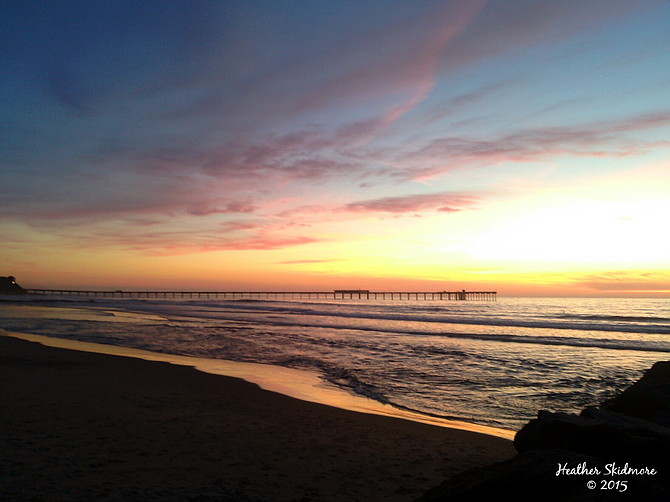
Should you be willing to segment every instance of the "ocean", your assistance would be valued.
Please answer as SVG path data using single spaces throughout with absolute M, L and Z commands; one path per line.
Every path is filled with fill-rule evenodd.
M 584 406 L 596 406 L 635 382 L 654 362 L 670 359 L 670 300 L 664 299 L 499 298 L 495 301 L 313 299 L 267 300 L 197 298 L 175 299 L 36 298 L 0 300 L 0 329 L 147 350 L 162 353 L 274 365 L 315 372 L 331 384 L 404 411 L 516 431 L 542 409 L 578 413 Z

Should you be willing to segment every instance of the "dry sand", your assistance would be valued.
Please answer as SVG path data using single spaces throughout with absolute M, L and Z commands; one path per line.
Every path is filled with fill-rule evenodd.
M 272 392 L 240 379 L 204 373 L 188 367 L 124 357 L 55 348 L 0 335 L 0 500 L 209 500 L 298 501 L 302 500 L 363 501 L 411 501 L 447 478 L 466 469 L 510 458 L 516 454 L 510 440 L 482 434 L 350 411 L 303 401 Z

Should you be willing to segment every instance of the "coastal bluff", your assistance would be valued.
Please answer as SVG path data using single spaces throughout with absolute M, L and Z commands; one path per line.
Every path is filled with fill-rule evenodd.
M 513 443 L 518 454 L 510 460 L 466 471 L 457 475 L 425 493 L 417 502 L 452 502 L 470 500 L 493 500 L 509 495 L 516 501 L 640 501 L 670 501 L 670 457 L 670 361 L 656 362 L 637 382 L 618 395 L 596 407 L 587 407 L 579 414 L 555 413 L 544 410 L 517 432 Z
M 26 294 L 26 291 L 21 286 L 17 284 L 14 276 L 4 276 L 0 278 L 0 295 L 9 295 Z

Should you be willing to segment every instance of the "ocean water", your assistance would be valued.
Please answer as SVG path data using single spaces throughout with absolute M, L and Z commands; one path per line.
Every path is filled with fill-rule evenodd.
M 0 302 L 0 329 L 136 348 L 165 353 L 259 363 L 316 371 L 328 382 L 394 407 L 427 415 L 516 431 L 540 410 L 578 412 L 585 406 L 597 405 L 634 383 L 654 362 L 670 359 L 670 299 L 499 298 L 495 301 L 347 300 L 227 300 L 210 298 L 164 299 L 43 298 L 36 300 L 5 300 Z

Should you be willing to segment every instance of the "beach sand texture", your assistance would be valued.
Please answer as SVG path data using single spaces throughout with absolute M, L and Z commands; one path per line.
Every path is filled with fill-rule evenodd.
M 124 357 L 47 347 L 33 342 L 1 336 L 0 349 L 0 500 L 230 500 L 279 501 L 320 500 L 411 501 L 447 478 L 466 469 L 511 458 L 515 452 L 511 441 L 488 435 L 345 410 L 290 398 L 236 378 L 207 374 L 188 367 Z

